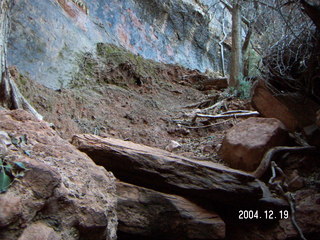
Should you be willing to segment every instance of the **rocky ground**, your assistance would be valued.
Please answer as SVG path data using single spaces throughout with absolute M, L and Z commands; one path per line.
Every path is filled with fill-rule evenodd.
M 256 87 L 254 93 L 255 107 L 260 113 L 254 112 L 248 100 L 243 100 L 249 90 L 242 86 L 241 91 L 236 92 L 226 88 L 226 80 L 213 73 L 205 74 L 175 66 L 162 64 L 147 60 L 111 45 L 98 45 L 96 53 L 83 53 L 79 55 L 79 69 L 72 73 L 73 81 L 67 86 L 55 91 L 39 85 L 13 67 L 9 70 L 23 93 L 51 125 L 37 120 L 23 111 L 1 111 L 1 146 L 5 151 L 1 159 L 13 178 L 18 175 L 8 166 L 16 161 L 23 163 L 29 169 L 20 184 L 16 180 L 0 200 L 6 205 L 6 212 L 0 212 L 0 234 L 9 239 L 32 239 L 36 231 L 41 232 L 43 239 L 114 239 L 118 216 L 118 239 L 186 239 L 292 240 L 301 238 L 300 229 L 309 240 L 316 240 L 319 233 L 319 170 L 318 149 L 307 144 L 308 139 L 294 134 L 296 128 L 288 132 L 285 127 L 300 125 L 299 119 L 293 113 L 290 119 L 280 119 L 287 108 L 270 95 L 266 98 L 268 90 L 262 86 Z M 240 219 L 240 211 L 258 211 L 264 219 Z M 55 181 L 41 185 L 42 180 L 31 177 L 35 170 L 38 178 L 49 174 Z M 16 198 L 17 204 L 10 204 L 11 195 L 24 195 L 24 185 L 27 189 L 26 199 Z M 279 219 L 266 219 L 264 211 L 272 210 Z M 280 216 L 279 211 L 287 211 L 296 218 Z M 314 113 L 308 124 L 313 123 L 317 132 Z M 272 112 L 266 103 L 272 100 L 274 104 Z M 262 113 L 264 118 L 247 118 Z M 249 115 L 244 117 L 234 117 L 233 113 Z M 220 118 L 210 119 L 204 115 L 213 115 Z M 92 160 L 98 165 L 103 166 L 108 172 L 93 164 Z M 281 120 L 267 118 L 270 114 Z M 283 150 L 276 147 L 280 145 L 286 146 Z M 224 160 L 217 155 L 219 150 Z M 117 194 L 118 206 L 114 203 Z M 27 201 L 38 203 L 28 205 Z M 90 204 L 90 200 L 99 204 Z M 270 171 L 270 164 L 275 172 Z

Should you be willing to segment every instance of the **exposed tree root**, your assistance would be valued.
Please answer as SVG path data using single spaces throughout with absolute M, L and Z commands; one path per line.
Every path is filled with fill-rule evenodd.
M 289 192 L 285 192 L 284 188 L 282 187 L 286 187 L 285 179 L 287 178 L 282 169 L 279 167 L 277 165 L 274 161 L 271 161 L 271 164 L 272 176 L 269 181 L 269 184 L 274 187 L 277 191 L 279 191 L 282 196 L 286 199 L 290 206 L 291 214 L 291 221 L 294 227 L 297 231 L 299 234 L 301 239 L 303 240 L 307 240 L 304 235 L 302 230 L 299 226 L 296 220 L 295 215 L 295 200 L 293 194 Z M 278 172 L 280 176 L 276 176 Z M 280 179 L 280 181 L 276 181 L 276 179 Z
M 268 169 L 271 163 L 271 162 L 278 153 L 289 152 L 307 152 L 316 151 L 317 149 L 316 147 L 312 146 L 297 146 L 293 147 L 283 146 L 279 146 L 271 149 L 267 152 L 265 154 L 260 164 L 256 170 L 252 173 L 256 178 L 261 178 Z
M 17 109 L 21 108 L 33 114 L 37 119 L 42 120 L 43 118 L 29 103 L 22 95 L 13 80 L 10 76 L 10 72 L 8 71 L 7 60 L 7 43 L 9 31 L 9 20 L 10 14 L 9 16 L 11 6 L 13 1 L 5 0 L 0 1 L 0 78 L 0 105 L 6 108 L 11 109 Z
M 13 80 L 10 76 L 10 73 L 8 72 L 9 77 L 5 74 L 3 75 L 5 75 L 2 79 L 0 87 L 0 91 L 1 97 L 0 96 L 1 105 L 6 108 L 11 109 L 23 109 L 29 112 L 34 115 L 37 119 L 42 120 L 43 116 L 39 114 L 23 96 L 20 92 L 18 88 Z

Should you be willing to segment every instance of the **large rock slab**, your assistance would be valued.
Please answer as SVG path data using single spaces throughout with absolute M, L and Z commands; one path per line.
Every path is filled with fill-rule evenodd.
M 68 142 L 60 138 L 56 132 L 50 128 L 48 123 L 36 119 L 28 113 L 22 110 L 0 111 L 0 141 L 2 151 L 1 158 L 9 163 L 22 162 L 28 169 L 19 181 L 14 181 L 5 193 L 0 194 L 0 239 L 13 240 L 22 239 L 96 239 L 116 239 L 116 228 L 117 224 L 116 211 L 116 193 L 114 176 L 103 168 L 95 165 L 93 161 L 85 154 L 79 151 Z
M 84 134 L 86 135 L 75 135 L 71 142 L 80 150 L 88 154 L 94 160 L 96 164 L 103 166 L 108 170 L 113 172 L 118 179 L 126 182 L 168 193 L 172 193 L 184 196 L 190 196 L 194 199 L 218 202 L 225 204 L 233 204 L 238 205 L 244 202 L 256 201 L 260 198 L 262 193 L 258 182 L 252 175 L 226 167 L 217 163 L 192 160 L 176 155 L 166 151 L 137 144 L 127 141 L 109 138 L 104 138 L 92 135 Z
M 316 112 L 320 109 L 320 105 L 308 97 L 302 94 L 281 94 L 275 95 L 266 84 L 265 81 L 259 80 L 261 81 L 256 82 L 252 90 L 253 91 L 252 98 L 252 105 L 259 111 L 262 116 L 269 118 L 277 118 L 285 125 L 288 130 L 293 131 L 300 130 L 316 123 L 317 117 Z
M 119 223 L 118 226 L 118 237 L 121 239 L 125 238 L 132 239 L 136 237 L 142 236 L 148 239 L 186 239 L 225 239 L 225 224 L 221 218 L 214 212 L 210 212 L 202 208 L 182 197 L 174 195 L 169 195 L 152 190 L 121 182 L 117 182 L 117 187 L 118 203 L 117 210 Z
M 252 92 L 253 92 L 252 97 L 252 104 L 255 109 L 263 116 L 269 118 L 274 118 L 278 119 L 290 130 L 294 131 L 298 126 L 298 121 L 289 108 L 273 95 L 266 85 L 264 81 L 260 80 L 253 85 Z
M 254 171 L 259 165 L 265 153 L 271 148 L 276 146 L 285 145 L 288 138 L 288 134 L 283 124 L 279 120 L 272 118 L 250 118 L 243 121 L 229 130 L 226 134 L 219 152 L 220 156 L 233 168 L 248 171 Z

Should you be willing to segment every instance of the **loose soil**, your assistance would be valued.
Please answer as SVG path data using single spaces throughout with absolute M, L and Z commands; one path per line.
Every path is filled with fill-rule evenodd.
M 218 109 L 208 110 L 205 114 L 216 114 L 227 110 L 246 109 L 251 108 L 247 101 L 236 99 L 225 91 L 212 90 L 200 91 L 197 79 L 204 76 L 197 71 L 186 69 L 179 66 L 163 64 L 144 59 L 111 45 L 98 45 L 97 53 L 84 53 L 78 60 L 80 70 L 74 74 L 74 80 L 66 87 L 56 91 L 45 87 L 21 75 L 15 67 L 10 70 L 22 93 L 43 116 L 46 121 L 53 123 L 55 129 L 64 139 L 70 139 L 75 133 L 89 133 L 98 135 L 118 138 L 163 149 L 167 149 L 172 140 L 177 142 L 182 146 L 173 151 L 188 157 L 219 162 L 221 161 L 217 155 L 217 151 L 226 131 L 240 120 L 233 119 L 209 121 L 201 119 L 191 122 L 195 114 L 225 98 L 225 103 Z

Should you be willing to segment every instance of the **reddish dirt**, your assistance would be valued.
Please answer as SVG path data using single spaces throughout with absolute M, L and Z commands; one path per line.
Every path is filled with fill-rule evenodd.
M 224 98 L 226 102 L 216 113 L 227 110 L 246 109 L 250 107 L 245 101 L 224 96 L 223 92 L 214 90 L 208 91 L 200 91 L 194 88 L 192 83 L 187 80 L 183 80 L 185 76 L 197 74 L 198 72 L 171 65 L 163 65 L 157 72 L 159 81 L 149 78 L 142 80 L 142 84 L 135 84 L 131 83 L 123 87 L 111 84 L 100 84 L 71 89 L 64 89 L 57 91 L 46 88 L 20 75 L 16 69 L 12 68 L 11 72 L 19 86 L 23 80 L 22 94 L 26 96 L 40 113 L 44 116 L 46 121 L 53 123 L 57 131 L 63 138 L 68 139 L 77 133 L 91 133 L 103 136 L 109 136 L 164 149 L 174 140 L 182 146 L 174 151 L 187 157 L 215 161 L 220 161 L 216 153 L 222 140 L 225 131 L 240 120 L 234 119 L 229 119 L 210 121 L 203 119 L 197 119 L 195 123 L 191 122 L 196 112 L 217 102 Z M 114 69 L 111 74 L 114 79 L 118 78 L 125 79 L 133 72 L 129 65 Z M 214 113 L 207 110 L 206 115 Z M 203 127 L 211 124 L 211 127 Z

